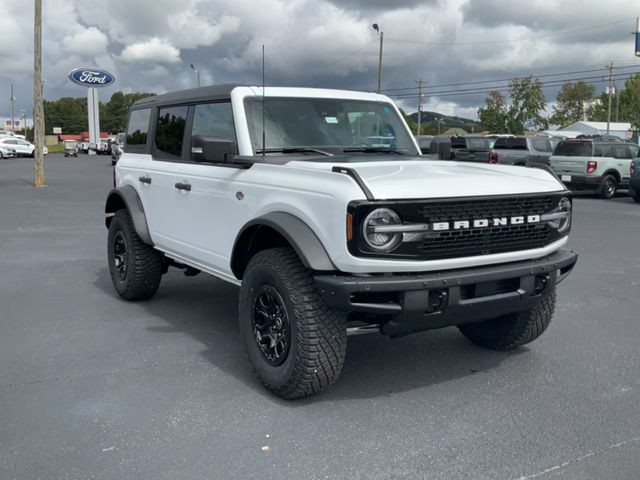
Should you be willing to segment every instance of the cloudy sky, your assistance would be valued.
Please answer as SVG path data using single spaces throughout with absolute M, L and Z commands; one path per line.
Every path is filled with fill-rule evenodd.
M 396 96 L 408 110 L 416 111 L 415 83 L 420 77 L 427 82 L 425 102 L 426 109 L 474 118 L 486 94 L 481 90 L 507 82 L 470 83 L 488 80 L 499 80 L 527 74 L 545 75 L 547 97 L 553 100 L 560 79 L 587 77 L 602 91 L 604 71 L 596 71 L 609 61 L 623 67 L 615 71 L 620 75 L 640 71 L 640 59 L 634 58 L 632 35 L 640 5 L 634 0 L 538 0 L 530 3 L 516 0 L 96 0 L 43 0 L 43 67 L 46 99 L 85 95 L 84 90 L 68 82 L 67 73 L 75 67 L 98 67 L 111 71 L 118 79 L 114 89 L 101 89 L 101 99 L 107 99 L 114 90 L 163 92 L 195 86 L 196 78 L 189 65 L 193 63 L 200 69 L 202 85 L 231 82 L 258 84 L 261 78 L 261 45 L 266 45 L 267 84 L 334 87 L 364 90 L 375 90 L 378 53 L 378 35 L 370 26 L 376 22 L 384 32 L 383 89 Z M 16 109 L 32 110 L 33 54 L 33 0 L 0 0 L 0 92 L 0 117 L 9 115 L 9 84 L 15 83 Z

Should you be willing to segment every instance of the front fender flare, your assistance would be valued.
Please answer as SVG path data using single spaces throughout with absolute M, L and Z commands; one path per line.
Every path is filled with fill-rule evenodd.
M 109 192 L 105 206 L 105 214 L 108 214 L 104 221 L 108 229 L 113 215 L 118 210 L 126 208 L 130 215 L 137 234 L 145 244 L 153 245 L 144 209 L 140 198 L 135 188 L 129 185 L 127 185 L 113 189 Z
M 319 238 L 306 223 L 294 215 L 284 212 L 271 212 L 248 222 L 243 226 L 234 243 L 231 260 L 231 268 L 237 278 L 241 278 L 242 274 L 239 270 L 243 253 L 248 250 L 260 227 L 264 226 L 272 229 L 279 233 L 292 247 L 305 267 L 317 271 L 333 271 L 337 269 Z

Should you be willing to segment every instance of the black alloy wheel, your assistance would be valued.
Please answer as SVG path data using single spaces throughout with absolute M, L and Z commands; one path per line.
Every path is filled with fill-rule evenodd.
M 616 178 L 611 175 L 606 175 L 602 183 L 602 188 L 601 197 L 607 199 L 611 199 L 616 195 L 617 189 L 617 182 Z
M 128 257 L 126 241 L 122 231 L 118 231 L 115 236 L 113 244 L 113 256 L 115 264 L 116 271 L 118 276 L 120 280 L 124 282 L 127 276 L 128 261 Z
M 289 318 L 286 306 L 280 294 L 273 286 L 264 284 L 258 288 L 254 297 L 252 327 L 255 340 L 266 361 L 270 364 L 276 366 L 282 364 L 286 359 L 289 352 L 291 341 L 291 331 Z

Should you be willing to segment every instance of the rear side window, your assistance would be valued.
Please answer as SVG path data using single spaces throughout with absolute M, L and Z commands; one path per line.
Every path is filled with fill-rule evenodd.
M 611 149 L 608 155 L 619 159 L 628 159 L 632 158 L 631 153 L 626 144 L 622 144 L 611 145 Z
M 558 144 L 553 153 L 553 155 L 558 156 L 574 156 L 578 157 L 580 156 L 589 157 L 593 156 L 592 148 L 592 144 L 589 142 L 562 141 Z
M 499 137 L 496 141 L 493 147 L 495 149 L 506 149 L 523 150 L 527 150 L 526 138 L 524 138 Z
M 151 110 L 149 109 L 143 109 L 139 110 L 134 110 L 130 113 L 126 137 L 126 144 L 129 146 L 141 146 L 146 145 L 149 125 L 149 121 Z
M 544 152 L 550 152 L 553 150 L 552 147 L 550 140 L 546 138 L 533 138 L 532 140 L 532 144 L 533 148 L 537 151 Z
M 605 156 L 609 149 L 609 144 L 594 144 L 594 151 L 593 156 L 598 156 L 600 157 Z
M 164 108 L 159 109 L 156 127 L 155 142 L 156 154 L 161 157 L 176 158 L 181 157 L 186 122 L 188 111 L 188 106 L 180 106 Z

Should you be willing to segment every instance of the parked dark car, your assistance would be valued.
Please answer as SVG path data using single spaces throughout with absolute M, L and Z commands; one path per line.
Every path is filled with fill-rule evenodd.
M 489 155 L 489 162 L 495 164 L 501 164 L 525 166 L 529 163 L 542 164 L 546 164 L 553 151 L 552 143 L 549 137 L 545 136 L 512 136 L 497 138 L 492 150 Z
M 431 142 L 433 138 L 433 135 L 416 135 L 415 138 L 419 146 L 421 153 L 424 155 L 431 153 Z
M 457 161 L 488 163 L 489 161 L 489 154 L 494 143 L 496 140 L 490 137 L 474 136 L 458 136 L 454 137 L 451 137 L 451 150 L 453 159 Z
M 431 141 L 430 150 L 430 156 L 433 158 L 443 160 L 451 160 L 451 137 L 447 135 L 439 135 L 433 137 Z
M 629 193 L 636 202 L 640 203 L 640 156 L 633 159 L 630 165 L 630 180 Z

